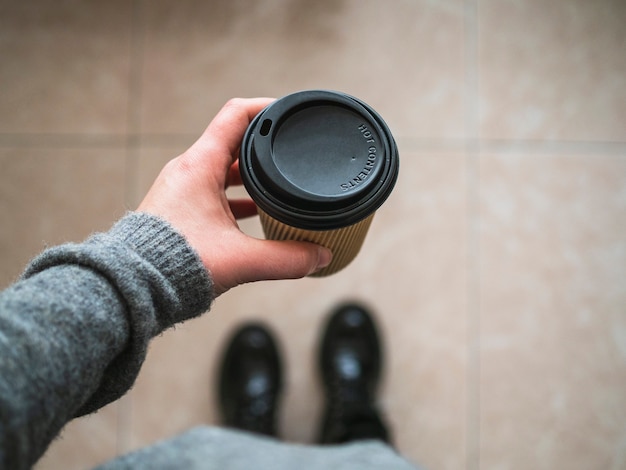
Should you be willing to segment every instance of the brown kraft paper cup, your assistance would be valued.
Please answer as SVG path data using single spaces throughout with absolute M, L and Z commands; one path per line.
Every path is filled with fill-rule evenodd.
M 311 90 L 292 94 L 278 100 L 268 106 L 252 121 L 243 139 L 239 166 L 243 183 L 257 206 L 266 239 L 308 241 L 328 247 L 334 255 L 330 265 L 311 276 L 328 276 L 346 267 L 360 251 L 375 213 L 389 195 L 397 179 L 399 162 L 396 144 L 386 124 L 373 109 L 358 99 L 339 92 L 320 90 Z
M 285 240 L 306 241 L 315 243 L 330 249 L 333 254 L 332 262 L 326 267 L 310 275 L 312 277 L 322 277 L 336 273 L 348 265 L 360 251 L 374 216 L 373 214 L 359 222 L 349 226 L 333 230 L 321 231 L 313 231 L 296 228 L 282 223 L 274 219 L 259 209 L 259 214 L 262 226 L 266 239 L 275 240 Z

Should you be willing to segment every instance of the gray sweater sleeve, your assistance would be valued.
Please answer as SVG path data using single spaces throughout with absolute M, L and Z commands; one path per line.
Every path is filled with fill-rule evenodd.
M 143 362 L 150 339 L 176 323 L 200 314 L 209 308 L 213 298 L 213 283 L 197 255 L 181 236 L 163 220 L 146 214 L 130 213 L 106 233 L 95 235 L 82 244 L 69 244 L 47 250 L 32 262 L 20 280 L 0 294 L 0 468 L 30 468 L 66 423 L 74 417 L 92 412 L 123 395 L 132 385 Z

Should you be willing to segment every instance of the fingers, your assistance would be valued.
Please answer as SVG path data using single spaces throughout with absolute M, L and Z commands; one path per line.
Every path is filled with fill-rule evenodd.
M 257 214 L 257 207 L 255 203 L 250 199 L 236 199 L 228 201 L 231 211 L 236 219 L 241 219 L 258 215 Z
M 253 200 L 249 198 L 245 199 L 229 199 L 228 201 L 231 211 L 236 219 L 240 219 L 257 215 L 257 207 Z M 234 186 L 242 184 L 241 176 L 239 172 L 239 165 L 237 161 L 231 165 L 227 176 L 226 187 Z
M 228 173 L 227 178 L 226 187 L 239 185 L 243 184 L 239 170 L 239 162 L 237 159 L 231 166 Z
M 235 98 L 228 101 L 208 126 L 201 139 L 207 139 L 214 140 L 224 147 L 224 151 L 233 158 L 229 163 L 231 164 L 236 158 L 238 149 L 246 129 L 251 121 L 260 111 L 274 100 L 271 98 L 257 98 L 247 99 Z
M 220 295 L 232 288 L 245 283 L 264 280 L 297 279 L 313 273 L 327 266 L 331 262 L 332 256 L 331 251 L 314 243 L 294 241 L 274 241 L 255 239 L 240 233 L 240 236 L 227 236 L 232 244 L 228 252 L 214 257 L 211 262 L 205 264 L 213 276 L 216 295 Z
M 255 240 L 250 242 L 250 246 L 247 252 L 244 282 L 249 282 L 261 280 L 294 279 L 303 277 L 319 270 L 328 265 L 332 258 L 332 253 L 326 248 L 309 242 L 283 241 Z

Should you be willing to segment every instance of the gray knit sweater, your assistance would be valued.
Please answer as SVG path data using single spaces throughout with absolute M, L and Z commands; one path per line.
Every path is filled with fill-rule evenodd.
M 181 235 L 162 220 L 146 214 L 132 213 L 121 219 L 109 232 L 95 235 L 82 244 L 69 244 L 47 250 L 30 264 L 20 280 L 0 294 L 0 469 L 27 469 L 34 464 L 66 423 L 75 417 L 90 413 L 122 396 L 132 385 L 143 362 L 150 339 L 178 322 L 197 316 L 208 309 L 213 299 L 212 281 L 197 255 Z M 109 462 L 104 468 L 264 468 L 289 468 L 306 462 L 308 468 L 412 468 L 383 444 L 368 443 L 330 448 L 295 446 L 234 432 L 210 428 L 198 428 L 171 440 Z M 367 464 L 355 460 L 355 456 L 367 457 Z

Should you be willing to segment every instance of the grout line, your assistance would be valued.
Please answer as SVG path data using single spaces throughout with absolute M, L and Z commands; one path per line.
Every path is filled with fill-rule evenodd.
M 586 141 L 525 140 L 458 138 L 436 138 L 432 139 L 403 136 L 395 136 L 401 151 L 430 152 L 440 153 L 463 152 L 469 147 L 480 148 L 483 153 L 488 152 L 507 155 L 515 155 L 526 154 L 530 156 L 541 155 L 568 156 L 598 156 L 605 155 L 609 156 L 626 157 L 626 142 Z M 131 129 L 127 134 L 35 133 L 0 133 L 0 148 L 96 148 L 107 149 L 185 147 L 191 145 L 200 135 L 188 133 L 140 133 Z M 138 117 L 132 119 L 132 125 L 129 111 L 129 127 L 139 127 Z
M 404 151 L 442 153 L 459 153 L 463 152 L 466 146 L 466 139 L 422 139 L 399 136 L 396 139 L 401 155 Z
M 580 155 L 605 155 L 626 156 L 626 142 L 610 142 L 606 141 L 602 142 L 577 141 L 523 140 L 486 139 L 479 142 L 482 151 L 508 155 L 526 154 L 535 155 L 553 155 L 557 156 Z
M 139 203 L 139 191 L 138 187 L 139 173 L 139 148 L 130 144 L 126 149 L 125 162 L 124 202 L 127 210 L 135 210 Z
M 125 135 L 119 134 L 60 134 L 38 133 L 27 133 L 17 134 L 0 134 L 0 147 L 41 148 L 100 148 L 117 149 L 126 148 Z
M 144 35 L 143 13 L 144 9 L 142 0 L 133 0 L 132 9 L 132 19 L 130 65 L 129 90 L 127 116 L 126 163 L 125 200 L 128 207 L 133 210 L 139 203 L 139 152 L 141 147 L 142 139 L 140 132 L 141 128 L 142 79 L 143 71 Z
M 481 252 L 480 248 L 480 228 L 481 222 L 479 193 L 480 189 L 480 149 L 469 146 L 466 157 L 467 187 L 467 340 L 467 407 L 467 454 L 468 458 L 467 465 L 468 470 L 478 470 L 480 466 L 480 458 L 481 438 L 480 431 L 481 411 L 480 407 L 481 393 L 481 365 L 480 360 L 481 326 L 480 289 L 481 288 L 480 267 Z
M 186 149 L 200 137 L 200 134 L 142 134 L 140 137 L 140 144 L 142 148 L 182 147 Z
M 133 393 L 131 389 L 124 396 L 120 398 L 116 404 L 117 409 L 116 444 L 116 452 L 118 456 L 128 453 L 131 449 L 131 431 L 132 401 Z
M 42 133 L 28 133 L 18 134 L 0 133 L 0 147 L 41 148 L 90 148 L 121 149 L 129 147 L 143 147 L 147 146 L 152 148 L 190 145 L 200 136 L 193 134 L 142 134 L 130 131 L 125 134 L 98 134 L 62 133 L 58 134 Z
M 127 123 L 128 141 L 129 145 L 134 145 L 140 136 L 141 126 L 142 82 L 143 72 L 144 36 L 143 11 L 144 10 L 142 0 L 133 0 L 132 9 L 132 28 L 131 39 L 130 62 L 129 90 L 127 114 Z
M 480 293 L 480 242 L 479 238 L 480 216 L 479 194 L 480 186 L 479 176 L 481 144 L 479 129 L 479 82 L 478 59 L 478 0 L 465 0 L 465 88 L 466 110 L 465 114 L 466 142 L 465 150 L 466 154 L 467 233 L 467 330 L 466 441 L 466 470 L 480 470 L 480 465 L 480 311 L 479 297 Z

